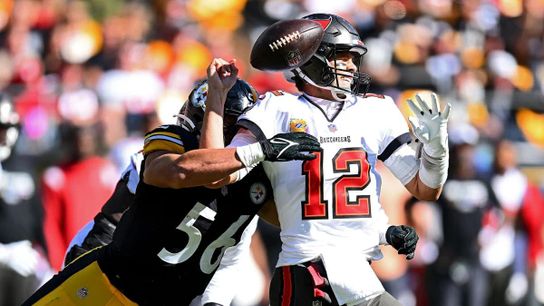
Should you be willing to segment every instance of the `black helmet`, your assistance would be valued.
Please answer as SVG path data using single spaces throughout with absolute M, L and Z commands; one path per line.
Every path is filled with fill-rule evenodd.
M 335 98 L 339 100 L 345 100 L 346 98 L 339 97 L 338 94 L 350 93 L 354 95 L 363 95 L 367 93 L 371 78 L 366 74 L 361 72 L 362 57 L 368 51 L 358 33 L 350 23 L 341 17 L 331 14 L 312 14 L 302 18 L 313 20 L 321 24 L 325 32 L 320 45 L 318 49 L 308 62 L 293 71 L 296 76 L 313 85 L 322 88 L 330 90 Z M 357 67 L 357 71 L 353 73 L 345 69 L 341 69 L 334 64 L 334 67 L 329 66 L 328 61 L 334 59 L 339 52 L 349 52 L 354 54 L 354 63 Z M 352 77 L 351 89 L 340 88 L 338 78 L 340 76 L 347 76 Z
M 13 145 L 14 146 L 19 134 L 19 117 L 15 110 L 11 99 L 9 95 L 2 93 L 0 93 L 0 161 L 7 159 L 10 156 Z
M 246 108 L 252 105 L 257 101 L 258 95 L 255 89 L 245 81 L 238 79 L 229 91 L 226 99 L 224 113 L 224 129 L 225 135 L 233 136 L 235 129 L 236 118 L 243 113 Z M 207 80 L 201 80 L 194 88 L 191 92 L 188 99 L 184 104 L 177 116 L 179 125 L 190 131 L 195 131 L 199 134 L 202 125 L 205 108 L 205 104 L 208 92 L 208 84 Z

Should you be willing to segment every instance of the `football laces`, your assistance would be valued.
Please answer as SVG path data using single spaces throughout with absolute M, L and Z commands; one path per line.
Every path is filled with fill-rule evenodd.
M 285 46 L 291 42 L 300 38 L 300 36 L 301 36 L 299 31 L 296 31 L 289 34 L 285 35 L 273 42 L 269 44 L 270 49 L 274 52 Z

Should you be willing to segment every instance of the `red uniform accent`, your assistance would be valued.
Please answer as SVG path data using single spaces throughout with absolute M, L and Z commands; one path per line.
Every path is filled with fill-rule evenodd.
M 283 268 L 282 266 L 283 276 L 283 288 L 282 301 L 281 305 L 284 306 L 290 306 L 291 302 L 292 294 L 292 280 L 290 266 L 284 266 Z
M 47 170 L 43 178 L 42 188 L 43 192 L 44 218 L 44 231 L 50 263 L 53 269 L 57 270 L 61 268 L 66 250 L 71 240 L 82 226 L 92 219 L 113 192 L 117 176 L 115 168 L 109 160 L 98 157 L 92 157 L 81 161 L 57 168 L 51 168 Z
M 320 274 L 317 270 L 315 263 L 313 263 L 308 266 L 308 270 L 311 276 L 315 287 L 320 287 L 324 285 L 325 284 L 325 280 Z
M 329 19 L 317 20 L 319 19 L 313 19 L 313 21 L 315 21 L 319 23 L 323 29 L 324 30 L 326 30 L 331 23 L 332 21 L 332 17 L 329 17 Z

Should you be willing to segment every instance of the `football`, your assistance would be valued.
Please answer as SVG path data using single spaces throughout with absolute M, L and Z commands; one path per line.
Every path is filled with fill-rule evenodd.
M 299 67 L 308 61 L 318 48 L 324 33 L 322 26 L 317 21 L 302 19 L 281 20 L 268 27 L 258 38 L 254 44 L 251 51 L 250 62 L 253 67 L 260 70 L 267 70 L 274 71 L 292 69 Z

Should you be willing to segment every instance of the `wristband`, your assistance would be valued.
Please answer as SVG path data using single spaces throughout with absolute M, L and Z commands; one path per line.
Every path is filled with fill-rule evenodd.
M 236 153 L 238 157 L 242 163 L 245 167 L 252 167 L 265 159 L 265 156 L 260 143 L 256 142 L 248 145 L 241 146 L 236 148 Z
M 431 188 L 436 189 L 442 186 L 445 182 L 447 178 L 449 162 L 449 153 L 437 158 L 429 156 L 425 150 L 422 150 L 421 155 L 421 161 L 419 171 L 419 176 L 422 182 L 427 186 Z
M 387 240 L 386 235 L 387 231 L 392 225 L 390 224 L 386 224 L 385 227 L 379 229 L 379 244 L 382 245 L 389 245 L 389 243 Z

